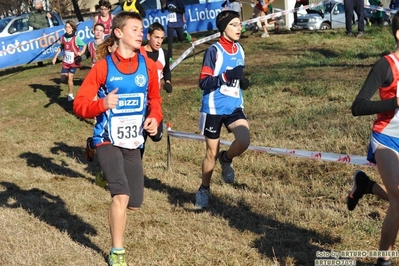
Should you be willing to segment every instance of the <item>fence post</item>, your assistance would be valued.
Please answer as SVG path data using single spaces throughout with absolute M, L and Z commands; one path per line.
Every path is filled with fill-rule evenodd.
M 171 123 L 169 123 L 171 122 L 167 123 L 167 170 L 170 170 L 171 156 L 171 150 L 170 139 L 169 132 L 171 129 Z

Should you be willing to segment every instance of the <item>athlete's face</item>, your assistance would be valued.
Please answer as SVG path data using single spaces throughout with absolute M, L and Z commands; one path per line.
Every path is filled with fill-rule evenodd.
M 102 6 L 100 7 L 101 15 L 105 17 L 109 15 L 110 11 L 110 9 L 105 6 Z
M 65 26 L 65 30 L 67 34 L 71 34 L 73 31 L 73 30 L 72 26 L 68 23 L 66 23 Z
M 104 28 L 101 26 L 97 25 L 94 30 L 94 33 L 95 39 L 102 39 L 104 35 Z
M 242 28 L 241 21 L 239 18 L 235 18 L 231 20 L 227 26 L 223 34 L 224 34 L 224 37 L 232 41 L 236 41 L 239 40 L 241 33 Z
M 156 30 L 151 34 L 147 34 L 148 43 L 152 50 L 154 51 L 158 51 L 161 47 L 162 44 L 165 37 L 165 35 L 164 31 Z
M 142 43 L 143 35 L 143 26 L 141 21 L 137 19 L 134 19 L 131 18 L 127 19 L 126 24 L 123 28 L 122 30 L 118 28 L 114 30 L 119 32 L 118 33 L 118 38 L 120 38 L 119 42 L 119 46 L 126 46 L 130 48 L 133 48 L 133 50 L 137 50 L 140 49 Z

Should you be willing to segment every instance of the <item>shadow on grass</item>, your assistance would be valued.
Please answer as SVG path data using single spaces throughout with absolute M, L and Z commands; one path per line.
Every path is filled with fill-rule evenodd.
M 319 245 L 326 245 L 330 246 L 341 241 L 339 237 L 334 237 L 326 233 L 298 227 L 294 224 L 276 221 L 274 218 L 259 214 L 251 210 L 250 206 L 244 202 L 239 202 L 237 206 L 232 206 L 219 198 L 210 197 L 210 207 L 206 211 L 217 217 L 221 217 L 229 222 L 230 226 L 242 232 L 247 231 L 253 232 L 259 236 L 257 240 L 253 243 L 253 247 L 257 249 L 259 253 L 273 260 L 277 259 L 281 264 L 288 257 L 295 259 L 296 265 L 313 265 L 314 261 L 309 261 L 309 257 L 315 256 L 317 251 L 324 251 Z M 145 176 L 145 187 L 152 190 L 160 192 L 167 193 L 169 202 L 175 206 L 183 207 L 184 204 L 189 203 L 194 204 L 195 193 L 190 193 L 178 188 L 172 187 L 157 179 L 151 179 Z M 238 187 L 244 187 L 247 185 L 243 184 Z M 193 211 L 194 209 L 187 209 L 187 211 Z M 318 245 L 312 244 L 313 243 L 318 243 Z
M 52 154 L 57 154 L 62 153 L 67 154 L 67 157 L 72 158 L 76 158 L 79 162 L 87 164 L 85 170 L 94 177 L 100 170 L 100 167 L 96 156 L 94 156 L 94 161 L 92 162 L 87 161 L 84 154 L 85 152 L 85 144 L 87 143 L 82 143 L 82 146 L 74 147 L 72 147 L 62 142 L 54 142 L 55 146 L 50 149 L 50 150 Z M 89 182 L 94 183 L 94 179 L 88 179 L 86 178 Z
M 73 112 L 73 102 L 68 101 L 66 95 L 65 97 L 61 97 L 61 90 L 60 86 L 55 85 L 55 86 L 50 85 L 36 84 L 30 84 L 29 86 L 32 88 L 34 93 L 35 93 L 39 90 L 43 91 L 47 97 L 48 97 L 49 101 L 45 106 L 44 104 L 44 108 L 48 108 L 53 104 L 57 104 L 61 107 L 67 112 L 72 114 Z
M 0 81 L 13 78 L 20 73 L 26 70 L 34 69 L 35 68 L 42 67 L 44 66 L 39 66 L 35 63 L 31 63 L 33 64 L 28 64 L 14 67 L 2 70 L 0 70 L 0 77 L 4 76 L 9 75 L 9 76 L 2 78 L 0 78 Z
M 87 181 L 94 184 L 94 179 L 86 176 L 70 168 L 67 162 L 63 160 L 59 163 L 54 162 L 54 158 L 46 157 L 36 153 L 26 152 L 19 155 L 19 158 L 27 160 L 26 161 L 27 166 L 35 168 L 39 167 L 48 172 L 54 175 L 58 175 L 63 177 L 78 178 L 83 178 Z M 96 160 L 93 162 L 88 163 L 84 156 L 84 142 L 81 147 L 72 147 L 64 143 L 60 142 L 54 142 L 55 146 L 50 149 L 51 153 L 57 155 L 61 153 L 66 155 L 66 157 L 78 160 L 81 163 L 87 163 L 87 167 L 85 169 L 90 175 L 94 176 L 100 169 L 99 165 Z
M 89 120 L 81 118 L 78 117 L 74 115 L 73 110 L 73 102 L 68 101 L 67 96 L 63 97 L 61 97 L 61 91 L 62 91 L 59 85 L 53 85 L 55 86 L 50 85 L 36 84 L 30 84 L 30 86 L 33 90 L 34 94 L 35 93 L 39 90 L 43 91 L 47 97 L 48 97 L 49 101 L 45 106 L 44 104 L 44 108 L 48 108 L 53 104 L 57 104 L 67 112 L 73 115 L 78 119 L 90 125 L 94 124 Z M 59 79 L 54 79 L 55 83 L 60 83 L 60 79 L 58 78 Z M 78 83 L 80 84 L 84 80 L 78 79 Z
M 29 214 L 44 222 L 62 232 L 66 232 L 73 241 L 93 250 L 98 253 L 106 257 L 106 254 L 85 235 L 96 236 L 98 231 L 89 224 L 85 222 L 78 216 L 70 213 L 67 209 L 64 202 L 60 197 L 47 193 L 46 191 L 35 188 L 28 190 L 21 189 L 20 187 L 13 183 L 7 182 L 0 182 L 0 184 L 7 190 L 0 192 L 0 206 L 12 209 L 22 208 Z M 37 236 L 39 239 L 41 236 Z

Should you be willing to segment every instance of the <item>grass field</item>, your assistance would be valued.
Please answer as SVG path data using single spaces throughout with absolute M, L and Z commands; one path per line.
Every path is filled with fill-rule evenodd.
M 248 151 L 234 161 L 237 181 L 232 185 L 225 185 L 220 178 L 220 165 L 216 167 L 211 185 L 212 197 L 208 211 L 197 212 L 193 205 L 196 192 L 200 184 L 200 169 L 205 147 L 202 141 L 171 138 L 171 166 L 168 170 L 166 133 L 160 143 L 148 142 L 144 159 L 145 183 L 145 199 L 140 211 L 128 213 L 125 246 L 129 265 L 314 265 L 317 255 L 327 257 L 332 252 L 377 250 L 381 226 L 388 204 L 370 195 L 365 196 L 355 210 L 350 213 L 346 208 L 345 198 L 352 185 L 352 174 L 357 169 L 361 169 L 380 182 L 376 168 Z M 60 63 L 54 66 L 49 64 L 43 67 L 32 65 L 0 71 L 1 108 L 0 169 L 0 242 L 3 250 L 0 254 L 1 265 L 106 265 L 105 257 L 110 248 L 108 221 L 109 192 L 95 185 L 94 180 L 99 164 L 87 162 L 84 157 L 85 140 L 92 132 L 93 120 L 77 118 L 72 111 L 72 104 L 67 101 L 67 87 L 59 84 Z M 355 118 L 351 115 L 350 106 L 373 64 L 383 55 L 395 50 L 395 44 L 389 28 L 367 28 L 365 37 L 360 39 L 346 37 L 343 30 L 320 32 L 283 32 L 266 39 L 255 35 L 248 35 L 240 41 L 246 52 L 246 75 L 253 85 L 245 92 L 245 109 L 251 129 L 251 145 L 365 156 L 373 117 L 369 116 Z M 197 46 L 194 52 L 173 70 L 173 93 L 169 95 L 162 91 L 165 122 L 172 122 L 172 129 L 197 134 L 197 130 L 201 92 L 197 85 L 203 52 L 213 41 Z M 88 59 L 75 78 L 76 91 L 89 70 Z M 354 256 L 357 265 L 373 265 L 375 257 Z M 175 55 L 182 54 L 190 45 L 186 43 L 175 44 Z M 224 130 L 221 138 L 232 141 L 232 137 Z

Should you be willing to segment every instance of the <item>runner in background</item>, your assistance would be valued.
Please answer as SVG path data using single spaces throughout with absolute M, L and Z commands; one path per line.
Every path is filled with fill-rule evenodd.
M 109 1 L 99 1 L 100 14 L 94 17 L 93 21 L 92 32 L 94 35 L 94 26 L 98 23 L 100 23 L 104 25 L 104 34 L 105 36 L 110 34 L 111 33 L 113 16 L 111 13 L 111 8 L 112 6 Z
M 167 25 L 168 44 L 169 58 L 169 62 L 172 63 L 173 61 L 172 54 L 173 56 L 173 37 L 175 32 L 177 33 L 177 37 L 180 42 L 186 40 L 190 42 L 192 39 L 190 34 L 186 31 L 184 31 L 184 27 L 186 23 L 185 16 L 185 6 L 181 0 L 162 0 L 161 3 L 162 7 L 161 11 L 163 12 L 168 11 L 167 20 L 168 20 Z
M 169 58 L 168 51 L 161 47 L 165 37 L 165 30 L 163 26 L 159 22 L 155 22 L 149 26 L 147 36 L 148 43 L 140 48 L 140 52 L 144 55 L 153 60 L 156 64 L 159 81 L 160 87 L 162 77 L 164 81 L 163 89 L 168 93 L 172 93 L 171 73 L 169 65 Z M 158 142 L 162 139 L 163 131 L 163 120 L 159 125 L 158 130 L 156 135 L 150 137 L 154 142 Z M 141 157 L 143 157 L 145 149 L 145 143 L 141 149 Z M 145 142 L 147 137 L 148 134 L 145 134 Z
M 234 11 L 221 11 L 216 18 L 216 25 L 219 30 L 221 35 L 218 41 L 205 50 L 202 67 L 199 80 L 199 87 L 203 90 L 202 102 L 200 112 L 199 128 L 201 132 L 205 137 L 206 148 L 205 155 L 202 164 L 202 182 L 196 194 L 195 207 L 199 209 L 204 209 L 208 207 L 210 195 L 210 182 L 217 159 L 222 166 L 222 180 L 227 183 L 233 183 L 235 178 L 234 170 L 232 167 L 232 160 L 246 151 L 250 143 L 250 135 L 248 122 L 243 110 L 244 106 L 243 95 L 242 91 L 248 88 L 249 82 L 244 76 L 245 55 L 242 46 L 238 43 L 241 33 L 242 28 L 240 14 Z M 220 151 L 220 135 L 223 124 L 234 136 L 234 140 L 228 150 Z
M 97 23 L 94 27 L 94 40 L 88 43 L 88 54 L 90 55 L 91 59 L 92 66 L 95 64 L 96 60 L 96 52 L 98 45 L 99 45 L 103 42 L 104 38 L 104 25 L 100 23 Z
M 273 1 L 275 0 L 253 0 L 254 7 L 252 16 L 253 18 L 266 16 L 268 14 L 272 12 L 272 7 L 271 3 L 275 2 Z M 265 38 L 269 37 L 269 34 L 267 28 L 266 22 L 268 23 L 272 23 L 275 21 L 263 19 L 260 19 L 261 26 L 264 32 L 260 37 Z
M 96 50 L 95 57 L 95 62 L 105 58 L 108 55 L 112 53 L 116 50 L 117 46 L 117 45 L 113 36 L 109 35 L 98 45 Z M 90 162 L 94 162 L 95 152 L 95 147 L 93 143 L 93 139 L 92 137 L 88 137 L 86 141 L 85 154 L 85 159 Z M 104 185 L 104 181 L 102 176 L 102 172 L 96 175 L 96 184 L 100 186 L 101 187 L 105 187 L 106 183 L 106 181 Z M 97 95 L 94 98 L 94 100 L 98 100 Z
M 67 20 L 65 26 L 65 34 L 61 38 L 61 44 L 54 57 L 51 63 L 55 64 L 60 53 L 63 51 L 61 75 L 60 79 L 62 83 L 66 83 L 68 86 L 68 101 L 74 101 L 73 91 L 74 85 L 73 81 L 74 75 L 77 70 L 81 66 L 82 56 L 85 53 L 87 45 L 75 34 L 77 29 L 76 24 L 71 20 Z
M 395 52 L 384 56 L 377 61 L 370 71 L 363 85 L 357 95 L 352 105 L 351 109 L 354 116 L 368 115 L 377 115 L 371 130 L 370 142 L 368 149 L 367 160 L 376 164 L 387 194 L 389 205 L 382 227 L 379 248 L 380 251 L 393 251 L 399 227 L 399 118 L 397 114 L 399 109 L 399 94 L 398 90 L 399 78 L 399 11 L 393 16 L 392 23 L 392 32 L 394 36 L 396 48 Z M 377 259 L 377 266 L 382 266 L 391 265 L 391 259 L 387 256 L 382 256 Z M 374 191 L 375 185 L 370 182 L 366 182 L 367 186 L 366 192 Z M 355 175 L 355 187 L 361 186 L 358 180 L 360 173 Z M 373 96 L 378 93 L 379 98 Z M 356 189 L 353 193 L 355 197 Z M 367 188 L 371 185 L 371 189 Z M 365 179 L 364 174 L 362 179 Z

